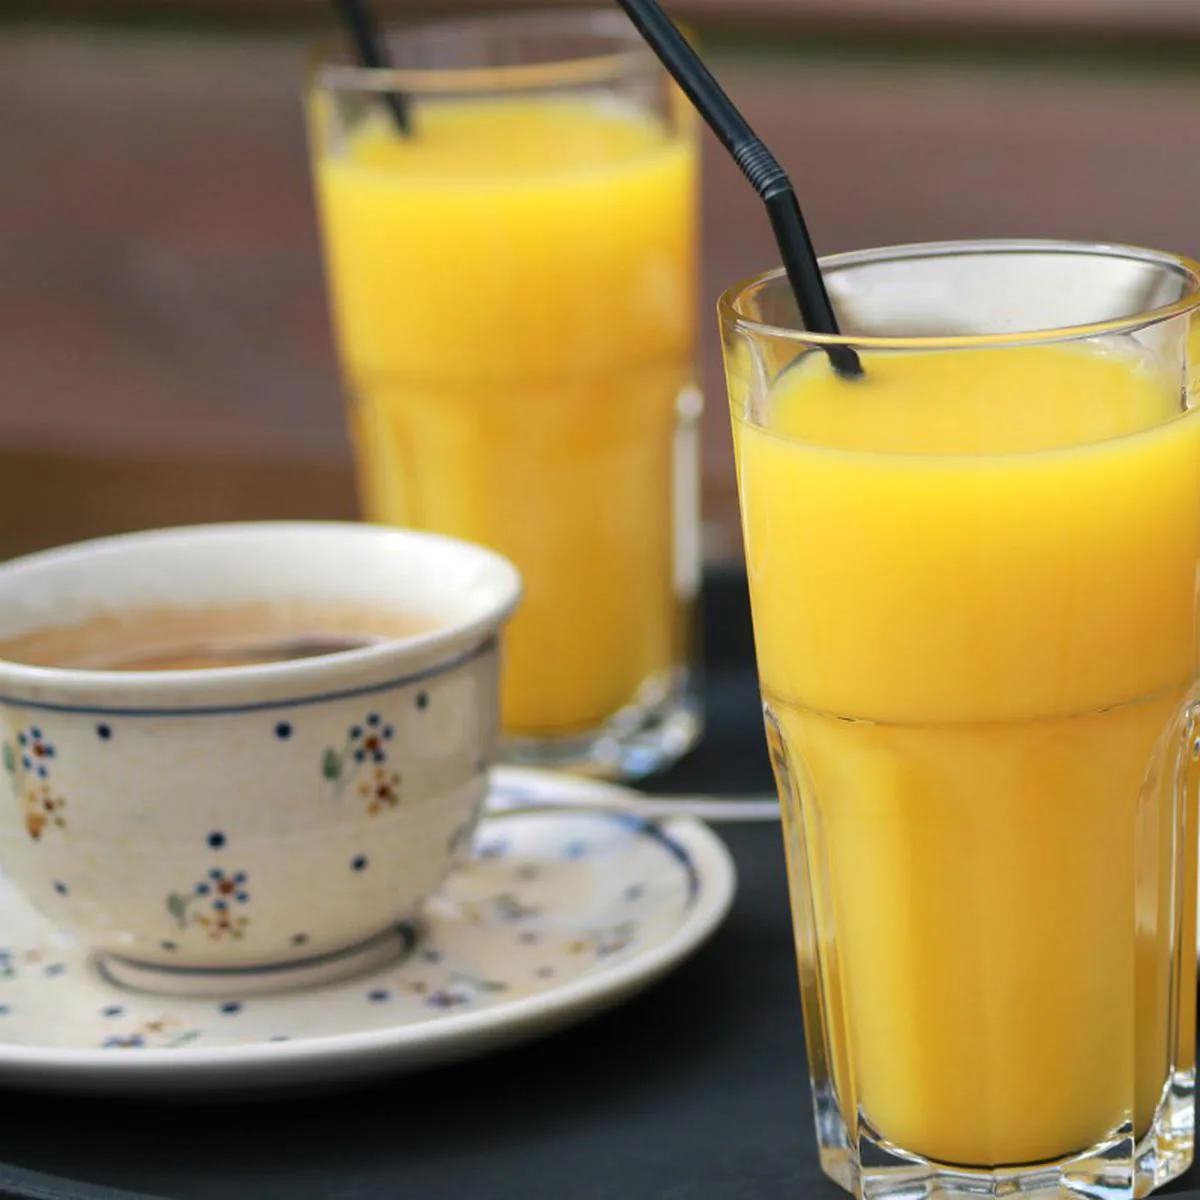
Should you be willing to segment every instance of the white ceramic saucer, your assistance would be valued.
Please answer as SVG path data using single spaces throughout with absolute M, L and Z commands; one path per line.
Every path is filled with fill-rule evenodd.
M 732 861 L 720 840 L 705 825 L 686 817 L 656 823 L 628 813 L 581 807 L 613 801 L 613 787 L 533 771 L 494 772 L 496 792 L 532 805 L 565 805 L 559 810 L 499 812 L 482 822 L 472 860 L 457 871 L 428 905 L 407 957 L 340 983 L 270 995 L 191 998 L 156 995 L 124 987 L 103 976 L 90 953 L 52 927 L 0 878 L 0 1080 L 9 1086 L 73 1092 L 195 1095 L 317 1085 L 430 1066 L 545 1034 L 614 1004 L 676 966 L 716 928 L 729 906 L 736 886 Z

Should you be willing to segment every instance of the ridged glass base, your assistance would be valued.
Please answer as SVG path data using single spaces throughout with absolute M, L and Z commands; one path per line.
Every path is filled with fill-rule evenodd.
M 936 1163 L 891 1144 L 871 1126 L 866 1114 L 859 1115 L 859 1134 L 855 1144 L 844 1126 L 832 1094 L 820 1087 L 814 1090 L 821 1168 L 835 1182 L 861 1200 L 975 1200 L 979 1197 L 1011 1197 L 1032 1200 L 1065 1200 L 1071 1196 L 1095 1200 L 1133 1200 L 1147 1195 L 1184 1173 L 1191 1164 L 1194 1150 L 1194 1073 L 1174 1079 L 1157 1112 L 1152 1128 L 1135 1144 L 1130 1124 L 1115 1130 L 1099 1145 L 1055 1161 L 989 1168 L 974 1168 Z
M 634 781 L 670 767 L 698 742 L 703 726 L 702 708 L 694 675 L 690 670 L 680 669 L 649 679 L 640 689 L 637 698 L 598 729 L 564 737 L 534 737 L 506 736 L 501 746 L 501 761 L 513 764 L 558 769 L 589 776 Z

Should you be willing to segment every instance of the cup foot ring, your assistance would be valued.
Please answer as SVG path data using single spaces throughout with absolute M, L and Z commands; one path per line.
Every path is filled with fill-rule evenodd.
M 128 989 L 164 995 L 225 998 L 281 992 L 326 985 L 393 965 L 410 954 L 418 939 L 418 927 L 415 923 L 405 922 L 391 927 L 367 940 L 343 949 L 287 963 L 231 968 L 181 967 L 140 962 L 107 952 L 99 952 L 94 959 L 94 967 L 107 981 Z

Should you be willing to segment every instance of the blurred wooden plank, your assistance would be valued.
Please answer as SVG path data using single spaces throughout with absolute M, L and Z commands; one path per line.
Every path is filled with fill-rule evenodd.
M 265 515 L 348 515 L 352 510 L 349 461 L 325 304 L 300 112 L 305 40 L 291 36 L 117 36 L 10 29 L 0 41 L 0 111 L 17 115 L 5 125 L 4 185 L 0 187 L 0 546 L 20 548 L 142 524 Z M 920 61 L 887 63 L 726 53 L 713 58 L 721 77 L 795 176 L 818 246 L 827 251 L 902 241 L 975 236 L 1056 236 L 1130 241 L 1195 253 L 1200 243 L 1193 198 L 1200 194 L 1200 132 L 1193 80 L 1182 74 L 1070 72 Z M 709 550 L 720 558 L 737 555 L 738 522 L 714 308 L 719 290 L 773 262 L 771 239 L 757 204 L 730 163 L 710 146 L 704 181 L 703 281 L 697 317 L 709 404 L 704 426 L 704 484 Z
M 1027 33 L 1098 37 L 1133 36 L 1157 38 L 1200 36 L 1200 7 L 1191 0 L 922 0 L 918 3 L 898 3 L 894 0 L 678 0 L 667 5 L 672 11 L 700 23 L 707 22 L 749 30 L 762 25 L 801 33 L 818 28 L 859 29 L 870 27 L 897 33 L 952 32 L 964 34 Z
M 151 527 L 235 520 L 272 519 L 355 519 L 356 507 L 350 462 L 314 462 L 180 456 L 152 459 L 133 454 L 113 454 L 100 458 L 77 454 L 4 450 L 0 452 L 0 500 L 7 514 L 0 528 L 0 558 L 93 537 Z
M 1065 36 L 1129 36 L 1155 38 L 1200 37 L 1200 7 L 1191 0 L 919 0 L 704 0 L 667 0 L 666 7 L 676 17 L 700 23 L 714 23 L 750 34 L 765 27 L 807 33 L 820 29 L 880 28 L 898 32 L 950 32 L 968 34 L 1034 32 Z M 58 16 L 104 21 L 114 19 L 168 22 L 178 25 L 190 20 L 241 26 L 254 22 L 314 24 L 327 18 L 328 0 L 115 0 L 23 0 L 26 9 L 41 20 Z M 514 6 L 514 0 L 378 0 L 379 11 L 388 18 Z M 521 7 L 595 6 L 596 0 L 521 0 Z

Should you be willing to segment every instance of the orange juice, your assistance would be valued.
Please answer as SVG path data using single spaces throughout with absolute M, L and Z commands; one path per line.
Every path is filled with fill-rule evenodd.
M 676 563 L 679 482 L 674 472 L 679 402 L 691 382 L 696 160 L 692 138 L 614 100 L 512 99 L 428 102 L 416 111 L 416 136 L 403 140 L 377 112 L 317 157 L 317 175 L 334 312 L 349 386 L 365 508 L 371 519 L 432 529 L 490 545 L 513 559 L 525 577 L 525 598 L 508 634 L 502 705 L 507 732 L 535 736 L 590 732 L 683 660 L 687 583 Z
M 1196 576 L 1200 558 L 1200 413 L 1184 409 L 1179 381 L 1121 353 L 1048 345 L 991 350 L 864 355 L 865 379 L 840 381 L 817 353 L 783 373 L 767 397 L 768 414 L 752 426 L 733 395 L 740 492 L 760 675 L 773 736 L 789 779 L 788 834 L 809 1018 L 821 1027 L 840 1113 L 854 1138 L 861 1115 L 876 1137 L 936 1162 L 990 1167 L 1060 1158 L 1102 1143 L 1126 1125 L 1145 1135 L 1173 1070 L 1190 1071 L 1191 1041 L 1169 1015 L 1195 984 L 1195 935 L 1185 946 L 1177 935 L 1178 788 L 1197 670 Z

